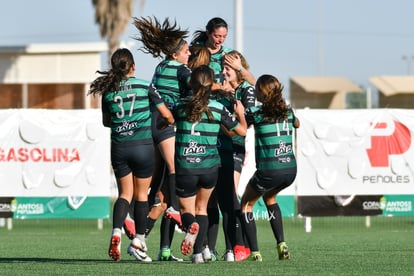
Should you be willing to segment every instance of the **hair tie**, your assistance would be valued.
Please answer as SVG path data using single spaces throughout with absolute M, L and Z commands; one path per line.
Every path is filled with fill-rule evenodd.
M 177 46 L 172 49 L 170 54 L 176 53 L 186 42 L 184 39 L 181 39 L 177 45 Z

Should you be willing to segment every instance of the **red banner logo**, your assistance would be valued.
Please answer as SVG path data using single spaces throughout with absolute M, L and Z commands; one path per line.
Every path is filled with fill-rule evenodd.
M 389 155 L 397 155 L 405 153 L 410 147 L 411 143 L 411 135 L 410 131 L 406 126 L 401 123 L 397 121 L 393 121 L 394 123 L 394 131 L 391 135 L 385 136 L 371 136 L 371 148 L 366 150 L 372 167 L 389 167 Z M 383 122 L 381 123 L 376 123 L 373 129 L 386 129 L 388 124 Z

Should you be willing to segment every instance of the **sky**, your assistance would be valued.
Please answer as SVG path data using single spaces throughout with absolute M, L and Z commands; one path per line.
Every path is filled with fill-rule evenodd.
M 336 76 L 345 77 L 361 87 L 375 89 L 369 81 L 369 77 L 389 75 L 405 75 L 414 73 L 414 26 L 413 22 L 414 0 L 383 1 L 367 0 L 241 0 L 243 12 L 242 22 L 243 26 L 241 51 L 250 65 L 250 71 L 257 77 L 263 74 L 274 74 L 288 88 L 290 78 L 296 76 Z M 94 8 L 91 0 L 4 0 L 0 12 L 0 46 L 19 46 L 40 43 L 76 43 L 105 41 L 99 35 L 99 27 L 94 21 Z M 177 21 L 178 25 L 189 31 L 189 41 L 196 30 L 204 30 L 209 19 L 219 16 L 226 20 L 229 26 L 229 32 L 225 45 L 235 49 L 235 21 L 234 0 L 210 0 L 206 1 L 192 0 L 135 0 L 133 16 L 155 16 L 161 20 L 168 17 Z M 121 39 L 122 45 L 130 48 L 133 53 L 137 67 L 136 76 L 143 79 L 151 79 L 155 66 L 161 61 L 138 50 L 142 45 L 132 38 L 138 33 L 131 21 Z M 97 69 L 107 69 L 107 63 L 103 61 L 103 67 Z

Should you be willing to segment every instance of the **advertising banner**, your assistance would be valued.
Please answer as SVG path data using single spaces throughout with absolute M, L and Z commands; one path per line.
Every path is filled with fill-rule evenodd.
M 105 218 L 109 216 L 110 185 L 111 181 L 110 168 L 110 144 L 109 129 L 103 127 L 100 110 L 93 109 L 85 110 L 55 110 L 33 109 L 10 109 L 0 111 L 0 216 L 18 218 L 64 218 L 68 217 L 89 218 Z
M 413 141 L 414 123 L 414 111 L 406 109 L 317 110 L 306 109 L 296 111 L 301 121 L 301 126 L 297 133 L 297 143 L 298 175 L 295 183 L 298 203 L 298 214 L 306 216 L 359 215 L 383 215 L 406 216 L 414 215 L 413 207 L 414 201 L 414 145 Z

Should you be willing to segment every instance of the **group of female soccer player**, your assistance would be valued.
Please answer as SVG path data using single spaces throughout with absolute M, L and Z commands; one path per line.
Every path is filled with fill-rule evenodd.
M 131 51 L 119 48 L 111 57 L 111 70 L 97 72 L 102 75 L 91 83 L 89 94 L 102 96 L 103 125 L 111 129 L 111 161 L 118 187 L 118 196 L 113 209 L 113 227 L 108 254 L 114 260 L 119 261 L 121 257 L 121 237 L 123 228 L 131 240 L 126 252 L 138 261 L 150 262 L 146 240 L 157 219 L 162 216 L 158 261 L 184 261 L 171 254 L 171 246 L 176 224 L 186 233 L 180 247 L 182 255 L 191 255 L 192 262 L 197 264 L 219 259 L 216 247 L 221 213 L 225 244 L 224 261 L 242 261 L 249 258 L 255 261 L 263 261 L 258 246 L 256 230 L 252 209 L 258 199 L 263 196 L 269 215 L 269 221 L 275 237 L 277 254 L 280 260 L 290 259 L 290 254 L 284 239 L 282 215 L 275 197 L 279 192 L 293 183 L 296 175 L 296 164 L 292 142 L 293 129 L 299 127 L 299 121 L 282 96 L 283 87 L 276 77 L 264 74 L 256 80 L 249 70 L 249 66 L 242 54 L 223 45 L 228 31 L 227 23 L 221 18 L 211 18 L 205 29 L 196 32 L 191 43 L 186 42 L 188 31 L 182 29 L 167 18 L 161 23 L 157 18 L 141 17 L 132 20 L 139 33 L 135 38 L 142 43 L 142 51 L 162 60 L 156 67 L 152 80 L 148 82 L 135 78 L 135 65 Z M 238 198 L 238 184 L 245 157 L 245 136 L 249 126 L 254 126 L 256 171 L 248 183 L 242 197 Z M 134 223 L 126 224 L 126 219 L 130 214 Z

